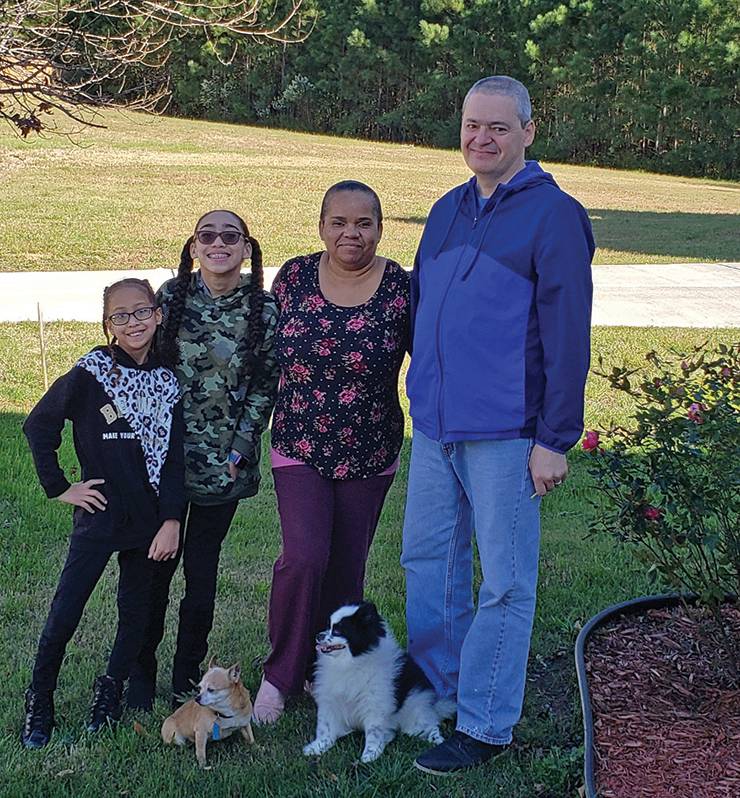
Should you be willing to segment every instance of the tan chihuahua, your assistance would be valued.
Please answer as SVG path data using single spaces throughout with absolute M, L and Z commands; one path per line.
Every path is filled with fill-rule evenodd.
M 251 725 L 252 705 L 249 692 L 240 681 L 240 666 L 236 664 L 227 669 L 218 666 L 213 656 L 199 685 L 199 694 L 181 706 L 163 722 L 161 729 L 162 739 L 166 744 L 184 745 L 187 740 L 195 742 L 197 761 L 201 767 L 206 767 L 206 745 L 209 740 L 219 740 L 229 736 L 238 729 L 246 743 L 255 743 Z

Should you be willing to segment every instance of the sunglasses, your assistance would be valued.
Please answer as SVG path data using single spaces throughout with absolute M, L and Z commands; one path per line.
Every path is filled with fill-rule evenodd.
M 122 326 L 127 324 L 132 316 L 137 320 L 142 321 L 150 319 L 157 308 L 150 306 L 139 308 L 131 313 L 127 312 L 119 312 L 111 314 L 107 319 L 115 326 Z
M 246 238 L 243 233 L 236 231 L 221 231 L 202 230 L 196 231 L 195 236 L 200 244 L 210 245 L 220 238 L 223 244 L 228 245 L 233 245 L 239 242 L 240 238 Z

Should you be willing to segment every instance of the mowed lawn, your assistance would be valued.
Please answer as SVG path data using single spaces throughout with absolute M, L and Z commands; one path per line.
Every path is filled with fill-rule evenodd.
M 544 502 L 540 583 L 524 719 L 517 728 L 514 749 L 492 766 L 440 781 L 414 770 L 410 761 L 427 744 L 406 737 L 393 742 L 378 763 L 360 765 L 361 737 L 352 734 L 319 760 L 303 758 L 301 748 L 311 737 L 316 714 L 310 698 L 298 699 L 277 727 L 256 730 L 256 744 L 248 748 L 237 738 L 209 746 L 210 771 L 201 771 L 191 750 L 164 747 L 158 729 L 167 712 L 167 688 L 180 581 L 175 582 L 166 638 L 161 649 L 160 696 L 152 716 L 126 714 L 120 728 L 93 736 L 83 732 L 93 677 L 103 669 L 115 626 L 115 569 L 111 564 L 94 595 L 66 657 L 57 694 L 58 725 L 51 745 L 42 752 L 24 752 L 18 738 L 23 718 L 22 695 L 29 679 L 36 644 L 65 554 L 70 525 L 70 508 L 43 498 L 20 427 L 26 413 L 43 391 L 33 323 L 0 324 L 0 525 L 4 551 L 0 563 L 0 654 L 5 682 L 0 695 L 0 795 L 16 798 L 60 796 L 116 796 L 178 798 L 187 796 L 303 798 L 397 797 L 412 798 L 558 798 L 575 797 L 581 783 L 582 749 L 572 652 L 576 634 L 588 617 L 612 602 L 660 589 L 645 576 L 645 567 L 628 551 L 605 539 L 585 540 L 592 494 L 585 472 L 585 455 L 576 449 L 571 456 L 571 479 Z M 260 676 L 259 663 L 268 650 L 265 622 L 272 563 L 279 550 L 279 529 L 269 471 L 265 467 L 263 488 L 257 498 L 243 502 L 223 552 L 211 649 L 225 662 L 241 661 L 247 686 L 256 691 Z M 367 596 L 376 601 L 402 642 L 405 638 L 403 575 L 399 563 L 408 445 L 407 439 L 399 473 L 384 510 L 368 567 Z M 704 340 L 733 341 L 736 330 L 596 328 L 593 337 L 593 355 L 603 354 L 608 364 L 640 365 L 649 349 L 688 349 Z M 66 371 L 79 355 L 101 340 L 95 324 L 53 323 L 47 327 L 51 379 Z M 598 377 L 588 381 L 587 428 L 625 419 L 629 409 L 621 396 L 618 402 Z M 61 456 L 71 475 L 74 459 L 67 434 Z
M 382 200 L 386 219 L 381 252 L 405 265 L 411 264 L 428 209 L 439 196 L 470 176 L 459 152 L 368 142 L 261 128 L 110 112 L 105 118 L 108 129 L 84 131 L 72 140 L 61 137 L 17 139 L 7 127 L 0 126 L 0 271 L 141 268 L 176 266 L 182 244 L 202 212 L 215 208 L 231 208 L 246 216 L 253 234 L 262 242 L 266 265 L 279 265 L 289 257 L 319 248 L 317 221 L 321 197 L 328 186 L 341 179 L 355 178 L 374 186 Z M 557 164 L 545 164 L 563 187 L 588 208 L 599 247 L 595 263 L 632 263 L 740 260 L 740 184 Z

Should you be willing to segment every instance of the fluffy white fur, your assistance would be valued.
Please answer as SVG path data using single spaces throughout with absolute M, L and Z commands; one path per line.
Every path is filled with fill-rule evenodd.
M 340 738 L 356 730 L 364 731 L 365 741 L 361 762 L 369 762 L 377 759 L 399 730 L 409 735 L 418 736 L 437 744 L 443 741 L 439 728 L 439 721 L 454 714 L 455 706 L 452 701 L 438 699 L 433 690 L 427 687 L 413 686 L 400 707 L 396 708 L 394 695 L 396 678 L 403 668 L 405 653 L 401 650 L 386 623 L 382 621 L 386 634 L 378 639 L 376 648 L 354 657 L 342 637 L 333 636 L 329 630 L 316 637 L 327 651 L 322 653 L 322 645 L 317 646 L 318 657 L 312 693 L 318 708 L 315 739 L 304 747 L 303 753 L 308 756 L 324 754 Z M 338 609 L 331 617 L 332 626 L 357 610 L 357 605 Z

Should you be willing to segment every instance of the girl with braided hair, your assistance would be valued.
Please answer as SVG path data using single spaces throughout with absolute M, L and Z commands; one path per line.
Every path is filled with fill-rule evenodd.
M 107 343 L 83 356 L 69 372 L 56 380 L 29 415 L 24 426 L 40 481 L 47 496 L 74 506 L 73 527 L 68 554 L 40 641 L 30 686 L 26 692 L 26 718 L 21 740 L 26 748 L 41 748 L 49 742 L 54 722 L 53 696 L 66 647 L 77 628 L 86 604 L 114 551 L 119 563 L 118 600 L 118 629 L 105 673 L 96 678 L 88 728 L 91 732 L 121 718 L 123 682 L 129 675 L 143 641 L 154 563 L 169 560 L 177 554 L 183 501 L 183 424 L 179 385 L 173 372 L 150 350 L 156 331 L 163 319 L 148 281 L 128 278 L 105 289 L 102 320 Z M 70 484 L 59 463 L 57 455 L 66 419 L 72 421 L 74 443 L 81 470 L 81 481 Z
M 277 321 L 277 306 L 263 287 L 261 247 L 238 214 L 225 210 L 213 210 L 201 216 L 183 248 L 177 277 L 163 284 L 157 295 L 164 312 L 163 330 L 157 347 L 164 357 L 171 358 L 183 389 L 185 489 L 188 505 L 181 550 L 175 560 L 159 564 L 154 582 L 146 639 L 129 684 L 127 704 L 148 710 L 153 704 L 157 669 L 156 650 L 162 638 L 170 583 L 182 554 L 186 590 L 179 606 L 179 622 L 172 676 L 173 704 L 198 682 L 213 618 L 220 550 L 240 500 L 258 493 L 262 433 L 267 426 L 277 392 L 278 370 L 273 352 L 273 339 Z M 242 274 L 241 267 L 246 258 L 251 261 L 251 272 Z M 196 259 L 200 268 L 192 269 Z

